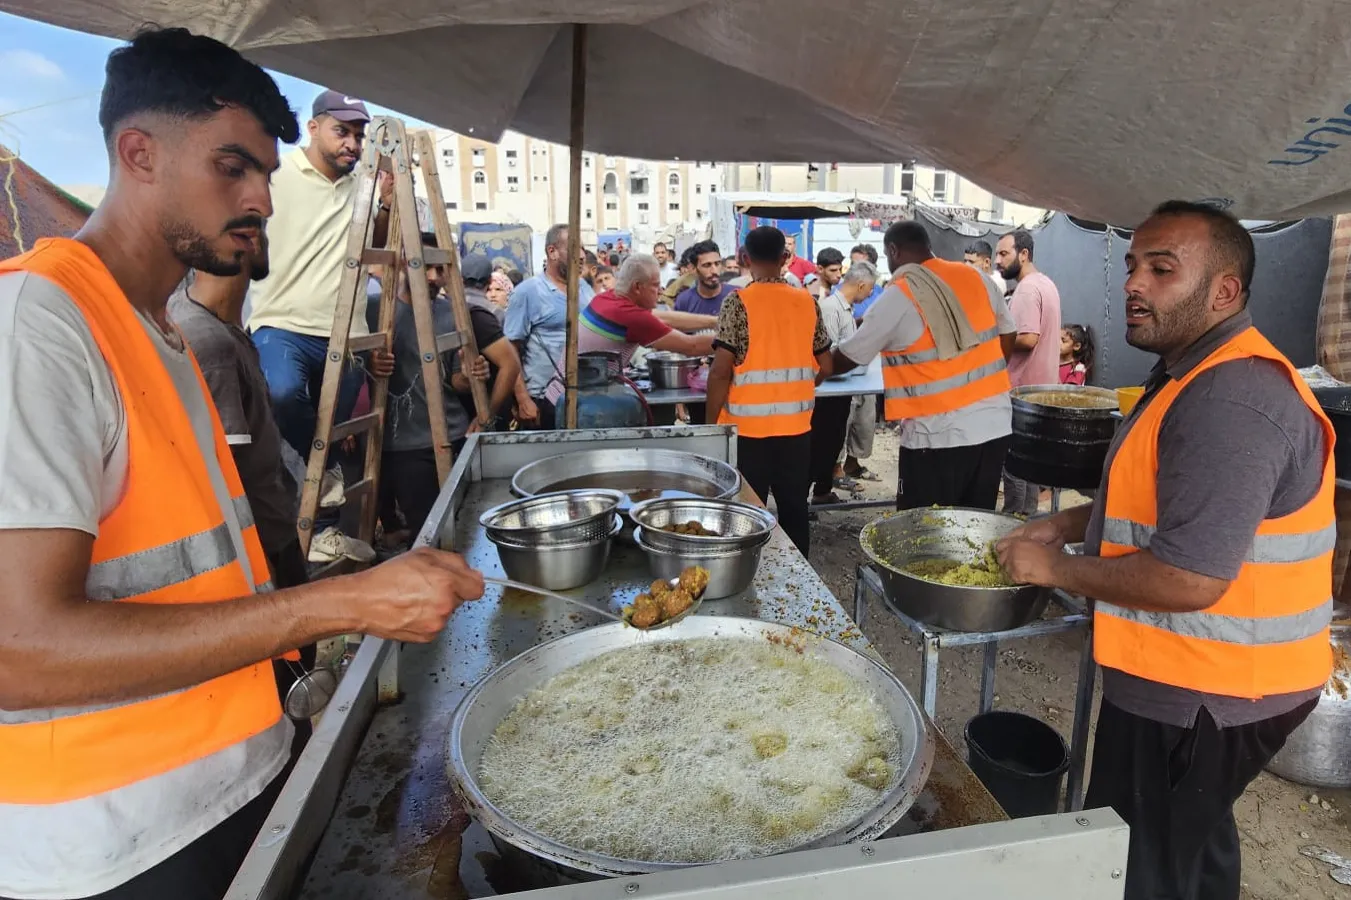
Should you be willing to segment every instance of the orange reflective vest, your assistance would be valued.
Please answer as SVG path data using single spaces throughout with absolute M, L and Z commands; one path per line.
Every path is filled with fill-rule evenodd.
M 1098 663 L 1156 682 L 1208 693 L 1251 699 L 1321 687 L 1332 671 L 1329 629 L 1332 607 L 1332 556 L 1337 533 L 1334 509 L 1333 428 L 1291 363 L 1254 328 L 1248 328 L 1220 347 L 1184 377 L 1163 385 L 1139 414 L 1116 453 L 1108 474 L 1101 556 L 1118 557 L 1147 548 L 1157 523 L 1158 435 L 1167 410 L 1184 388 L 1205 370 L 1225 362 L 1254 356 L 1280 362 L 1304 401 L 1323 424 L 1327 448 L 1320 490 L 1310 502 L 1292 514 L 1262 521 L 1237 577 L 1213 607 L 1194 612 L 1151 612 L 1096 602 L 1094 626 L 1095 655 Z
M 907 348 L 882 351 L 885 418 L 891 421 L 950 413 L 980 401 L 1009 391 L 1011 387 L 986 280 L 973 266 L 934 258 L 922 264 L 941 278 L 955 293 L 980 343 L 950 359 L 941 360 L 927 320 L 922 336 Z M 913 303 L 915 299 L 902 275 L 893 282 Z
M 216 459 L 230 492 L 246 546 L 252 584 L 240 562 L 188 416 L 172 380 L 136 313 L 103 263 L 88 247 L 71 239 L 42 240 L 26 254 L 0 262 L 0 272 L 27 271 L 58 285 L 78 305 L 115 379 L 125 409 L 128 449 L 128 469 L 124 495 L 98 528 L 86 583 L 90 602 L 117 601 L 156 604 L 216 602 L 270 589 L 267 563 L 221 423 L 211 403 Z M 279 722 L 281 711 L 271 662 L 261 662 L 194 686 L 146 699 L 67 708 L 0 712 L 0 804 L 53 804 L 94 796 L 185 766 L 264 731 Z M 198 371 L 203 398 L 211 396 Z
M 812 351 L 818 313 L 815 302 L 807 291 L 781 283 L 753 283 L 737 291 L 747 314 L 749 341 L 746 359 L 735 367 L 725 406 L 718 419 L 719 424 L 735 424 L 740 436 L 756 438 L 799 435 L 810 431 L 815 398 L 815 380 L 819 367 Z

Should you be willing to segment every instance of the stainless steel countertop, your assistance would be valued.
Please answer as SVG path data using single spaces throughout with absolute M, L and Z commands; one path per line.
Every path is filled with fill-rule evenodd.
M 880 356 L 872 362 L 860 375 L 857 369 L 846 375 L 827 379 L 817 388 L 816 397 L 866 395 L 878 395 L 883 393 Z M 643 394 L 649 406 L 672 405 L 678 403 L 699 403 L 704 401 L 706 392 L 687 389 L 652 390 Z
M 600 616 L 561 602 L 491 587 L 485 598 L 458 609 L 437 643 L 405 646 L 394 656 L 388 643 L 367 639 L 266 824 L 228 896 L 232 900 L 281 897 L 318 831 L 324 829 L 299 895 L 314 900 L 399 900 L 482 897 L 521 889 L 501 867 L 487 834 L 455 804 L 445 766 L 447 726 L 455 705 L 472 684 L 501 663 L 542 642 L 604 621 Z M 476 523 L 480 512 L 509 498 L 509 474 L 529 459 L 600 445 L 672 446 L 735 461 L 729 428 L 694 427 L 475 437 L 467 445 L 419 540 L 456 548 L 485 573 L 502 574 L 496 551 Z M 765 547 L 753 589 L 740 596 L 702 604 L 701 613 L 756 617 L 798 625 L 874 654 L 846 612 L 780 529 Z M 937 748 L 927 787 L 898 829 L 904 833 L 995 821 L 1004 818 L 1001 810 L 930 722 Z M 578 592 L 618 610 L 652 579 L 637 548 L 617 542 L 604 578 Z M 397 664 L 400 702 L 376 708 L 364 730 L 359 727 L 374 701 L 376 673 L 383 659 Z

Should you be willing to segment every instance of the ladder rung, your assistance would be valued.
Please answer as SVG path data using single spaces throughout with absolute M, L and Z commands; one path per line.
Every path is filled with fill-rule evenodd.
M 383 332 L 377 332 L 370 335 L 348 338 L 348 351 L 357 353 L 380 349 L 385 349 L 388 336 Z
M 358 497 L 371 491 L 374 486 L 374 479 L 367 477 L 349 486 L 344 486 L 344 497 L 348 500 Z
M 330 444 L 338 443 L 352 435 L 366 432 L 372 429 L 379 422 L 379 413 L 372 412 L 333 426 L 330 435 Z
M 362 251 L 361 260 L 362 265 L 376 265 L 393 266 L 397 264 L 398 259 L 398 255 L 395 250 L 387 249 L 367 248 Z
M 423 258 L 426 265 L 448 265 L 452 259 L 449 251 L 440 247 L 422 247 Z
M 462 337 L 459 332 L 451 331 L 436 336 L 436 342 L 437 352 L 442 353 L 448 350 L 459 348 L 463 343 Z

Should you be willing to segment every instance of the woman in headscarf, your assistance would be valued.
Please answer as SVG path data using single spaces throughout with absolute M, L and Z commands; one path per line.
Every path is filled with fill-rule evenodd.
M 491 280 L 485 291 L 485 296 L 493 306 L 500 322 L 504 318 L 509 299 L 513 289 L 513 284 L 507 275 L 499 271 L 493 271 Z

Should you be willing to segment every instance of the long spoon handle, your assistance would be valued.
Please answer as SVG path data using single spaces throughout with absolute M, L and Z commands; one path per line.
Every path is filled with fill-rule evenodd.
M 621 616 L 606 608 L 582 599 L 554 592 L 535 586 L 507 579 L 485 576 L 484 582 L 536 594 L 576 605 L 603 616 L 616 621 L 624 621 Z

